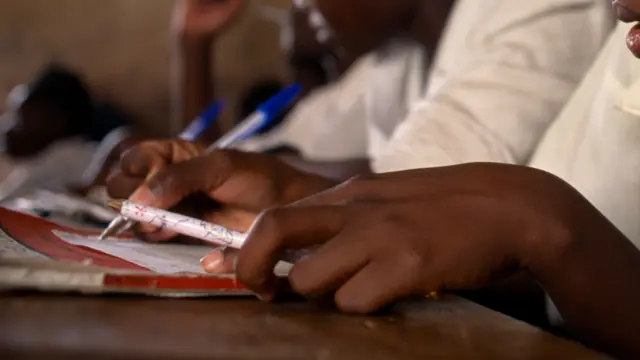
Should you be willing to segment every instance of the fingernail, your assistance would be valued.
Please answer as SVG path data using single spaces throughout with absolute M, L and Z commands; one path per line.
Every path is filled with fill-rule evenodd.
M 156 202 L 156 195 L 152 189 L 147 186 L 143 185 L 134 192 L 130 197 L 131 201 L 145 204 L 151 206 Z
M 208 255 L 204 257 L 200 260 L 200 262 L 205 271 L 210 272 L 219 272 L 219 269 L 222 264 L 223 259 L 216 254 L 211 254 L 213 255 Z

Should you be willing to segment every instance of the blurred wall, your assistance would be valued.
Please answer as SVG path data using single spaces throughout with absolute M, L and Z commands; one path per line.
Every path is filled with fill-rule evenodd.
M 0 0 L 0 108 L 4 107 L 4 100 L 12 87 L 28 78 L 43 64 L 52 60 L 63 62 L 82 72 L 95 93 L 112 100 L 131 114 L 138 123 L 155 135 L 164 135 L 168 132 L 169 110 L 169 23 L 173 0 Z M 237 25 L 229 30 L 217 43 L 215 66 L 217 94 L 233 103 L 238 93 L 252 81 L 261 77 L 273 76 L 282 77 L 284 73 L 284 63 L 279 49 L 278 28 L 275 24 L 261 20 L 250 7 Z M 261 0 L 262 3 L 284 6 L 288 5 L 288 0 Z M 227 114 L 227 124 L 232 115 Z

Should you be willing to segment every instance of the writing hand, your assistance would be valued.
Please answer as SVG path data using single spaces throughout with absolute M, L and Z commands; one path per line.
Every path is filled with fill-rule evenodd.
M 332 181 L 296 170 L 270 155 L 224 150 L 218 150 L 198 156 L 200 147 L 194 144 L 176 141 L 142 143 L 128 152 L 122 159 L 120 175 L 114 176 L 110 182 L 110 192 L 111 196 L 122 195 L 128 190 L 132 201 L 163 209 L 172 209 L 181 204 L 188 209 L 190 215 L 240 231 L 246 231 L 259 212 L 272 206 L 283 205 L 334 185 Z M 163 241 L 173 238 L 175 234 L 140 224 L 138 229 L 143 237 L 152 241 Z

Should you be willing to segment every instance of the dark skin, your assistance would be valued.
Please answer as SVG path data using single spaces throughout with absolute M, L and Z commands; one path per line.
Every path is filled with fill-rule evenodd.
M 346 312 L 371 313 L 403 297 L 439 291 L 468 290 L 491 286 L 517 275 L 526 275 L 535 279 L 552 298 L 570 329 L 589 345 L 623 358 L 638 358 L 640 347 L 635 335 L 640 331 L 640 286 L 636 274 L 640 273 L 640 252 L 607 219 L 566 183 L 547 173 L 524 167 L 494 164 L 475 164 L 392 173 L 357 178 L 336 186 L 330 180 L 300 172 L 272 157 L 236 152 L 220 151 L 163 168 L 135 193 L 133 200 L 169 209 L 190 195 L 199 194 L 215 200 L 219 204 L 200 213 L 199 217 L 245 231 L 259 209 L 271 208 L 260 214 L 236 259 L 205 259 L 203 265 L 214 273 L 228 271 L 234 262 L 237 277 L 264 300 L 273 300 L 281 287 L 272 270 L 285 249 L 315 248 L 314 254 L 294 265 L 288 281 L 296 292 L 313 299 L 332 294 L 339 309 Z M 139 227 L 149 240 L 165 240 L 176 235 L 148 227 Z M 128 172 L 137 166 L 135 150 L 125 157 Z
M 172 79 L 174 83 L 172 87 L 174 92 L 172 95 L 174 124 L 173 132 L 178 133 L 185 127 L 204 109 L 213 101 L 213 94 L 211 65 L 212 61 L 211 46 L 214 39 L 239 16 L 245 4 L 245 0 L 181 0 L 176 2 L 172 22 L 172 30 L 175 41 L 174 55 L 172 57 Z M 221 129 L 214 126 L 206 136 L 214 140 L 220 135 Z
M 269 207 L 286 204 L 335 185 L 336 181 L 303 172 L 286 164 L 274 156 L 233 151 L 216 151 L 200 156 L 204 151 L 204 145 L 183 141 L 170 141 L 164 142 L 150 141 L 141 143 L 125 153 L 120 162 L 121 166 L 108 180 L 108 190 L 111 197 L 118 198 L 127 198 L 161 208 L 171 209 L 193 194 L 205 195 L 216 202 L 203 207 L 201 202 L 197 200 L 199 212 L 189 214 L 241 231 L 247 231 L 259 213 Z M 140 236 L 150 241 L 167 241 L 176 235 L 165 231 L 157 232 L 152 228 L 140 226 Z M 208 178 L 212 185 L 210 191 L 202 189 L 191 191 L 192 187 L 199 187 L 203 176 Z M 198 166 L 208 170 L 193 172 L 193 168 Z M 159 197 L 154 194 L 164 194 Z
M 175 82 L 173 100 L 176 132 L 180 131 L 214 99 L 212 66 L 214 42 L 239 17 L 245 5 L 246 0 L 182 0 L 177 2 L 173 22 L 173 35 L 176 41 L 173 59 L 173 78 Z M 329 56 L 336 59 L 337 70 L 340 74 L 350 65 L 354 58 L 349 56 L 339 58 L 333 53 L 334 47 L 333 40 L 328 44 L 320 44 L 316 41 L 315 34 L 308 26 L 307 11 L 293 10 L 291 14 L 294 31 L 294 45 L 287 53 L 294 79 L 303 85 L 305 93 L 328 82 L 322 66 L 322 58 Z M 205 136 L 205 140 L 212 141 L 221 135 L 222 129 L 215 126 Z
M 134 193 L 133 200 L 169 209 L 191 194 L 203 194 L 219 203 L 217 210 L 210 209 L 205 217 L 230 226 L 244 215 L 250 215 L 235 223 L 236 229 L 245 230 L 257 208 L 269 209 L 259 216 L 235 262 L 236 274 L 242 282 L 266 300 L 274 299 L 280 286 L 273 274 L 273 268 L 285 249 L 316 247 L 316 251 L 293 267 L 288 280 L 295 291 L 310 298 L 333 295 L 338 308 L 347 312 L 370 313 L 409 295 L 487 287 L 515 275 L 525 274 L 535 279 L 551 297 L 569 328 L 587 344 L 621 358 L 640 358 L 640 312 L 637 307 L 640 302 L 640 251 L 596 209 L 569 185 L 550 174 L 526 167 L 492 164 L 474 164 L 391 173 L 358 178 L 336 186 L 328 179 L 295 170 L 275 158 L 262 155 L 220 151 L 191 160 L 167 166 L 190 151 L 198 154 L 197 145 L 168 142 L 147 144 L 160 147 L 155 153 L 143 148 L 134 149 L 123 159 L 139 168 L 137 173 L 125 168 L 130 179 L 148 174 L 152 164 L 161 170 Z M 206 269 L 215 272 L 227 271 L 232 263 L 218 251 L 203 263 Z M 640 1 L 627 1 L 624 20 L 640 22 Z M 154 229 L 140 228 L 151 237 L 160 234 Z
M 239 280 L 266 299 L 273 299 L 279 287 L 272 270 L 284 250 L 317 247 L 313 255 L 295 265 L 289 276 L 289 284 L 299 293 L 311 298 L 332 294 L 338 307 L 347 312 L 370 313 L 409 295 L 423 295 L 435 290 L 449 291 L 484 287 L 503 280 L 508 276 L 524 272 L 534 277 L 552 298 L 570 329 L 586 342 L 623 358 L 638 358 L 640 350 L 636 335 L 640 329 L 638 305 L 640 290 L 637 274 L 640 269 L 640 252 L 608 221 L 579 194 L 565 183 L 546 173 L 523 167 L 489 164 L 473 164 L 378 175 L 357 179 L 288 206 L 270 210 L 260 216 L 238 256 L 235 270 Z

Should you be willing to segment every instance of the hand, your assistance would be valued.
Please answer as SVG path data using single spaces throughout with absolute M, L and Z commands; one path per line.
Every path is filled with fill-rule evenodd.
M 150 179 L 160 171 L 170 165 L 195 158 L 201 155 L 205 149 L 203 145 L 197 142 L 193 142 L 178 140 L 167 140 L 163 141 L 146 141 L 130 148 L 123 153 L 118 164 L 107 180 L 107 188 L 109 195 L 113 198 L 122 199 L 131 197 L 145 182 Z
M 178 0 L 175 7 L 173 17 L 173 28 L 180 34 L 194 38 L 204 38 L 208 39 L 217 35 L 239 15 L 244 6 L 245 0 Z
M 288 203 L 334 185 L 330 180 L 295 170 L 274 157 L 262 154 L 220 150 L 202 155 L 202 148 L 195 144 L 181 141 L 145 142 L 124 155 L 121 164 L 121 174 L 112 178 L 109 185 L 110 195 L 120 197 L 128 195 L 118 190 L 132 191 L 131 200 L 159 208 L 175 210 L 174 206 L 184 205 L 183 199 L 194 201 L 186 205 L 192 212 L 187 214 L 240 231 L 246 231 L 253 222 L 258 213 L 269 207 Z M 139 224 L 138 229 L 148 241 L 167 241 L 177 234 Z
M 273 299 L 278 286 L 272 271 L 284 249 L 318 247 L 311 256 L 295 264 L 289 276 L 290 283 L 294 290 L 311 298 L 333 293 L 338 307 L 345 311 L 364 313 L 372 312 L 402 297 L 413 295 L 426 295 L 433 291 L 468 289 L 482 286 L 494 280 L 503 280 L 503 275 L 526 269 L 535 261 L 546 258 L 561 246 L 562 220 L 572 212 L 566 204 L 573 204 L 577 193 L 563 182 L 548 174 L 528 168 L 493 164 L 473 164 L 385 174 L 354 180 L 288 206 L 264 212 L 256 222 L 237 258 L 236 273 L 240 281 L 265 299 Z M 222 254 L 218 251 L 211 256 L 220 261 Z

